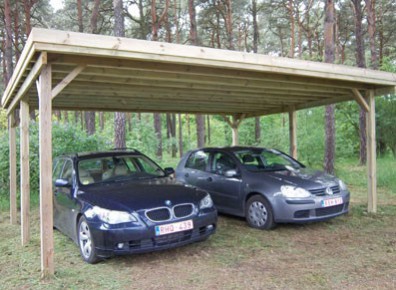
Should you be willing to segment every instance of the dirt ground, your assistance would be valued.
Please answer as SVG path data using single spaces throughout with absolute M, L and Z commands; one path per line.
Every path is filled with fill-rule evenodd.
M 24 248 L 20 246 L 20 227 L 9 225 L 8 212 L 0 212 L 0 229 L 1 233 L 0 248 L 0 289 L 7 289 L 396 289 L 396 205 L 381 206 L 378 215 L 367 215 L 364 204 L 352 203 L 351 214 L 326 222 L 303 225 L 280 225 L 274 230 L 267 232 L 249 228 L 243 219 L 223 215 L 219 217 L 218 232 L 207 241 L 172 250 L 147 254 L 118 257 L 104 261 L 95 265 L 88 265 L 81 260 L 77 246 L 69 239 L 55 230 L 55 258 L 56 276 L 49 280 L 40 280 L 40 247 L 38 209 L 32 209 L 32 239 L 30 244 Z

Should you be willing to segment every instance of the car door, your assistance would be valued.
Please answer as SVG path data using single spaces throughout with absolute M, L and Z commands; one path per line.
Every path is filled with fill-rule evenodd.
M 56 188 L 55 187 L 55 183 L 57 179 L 59 179 L 62 172 L 62 170 L 65 164 L 65 160 L 61 158 L 62 159 L 57 159 L 54 161 L 53 174 L 53 191 L 54 195 L 53 210 L 53 218 L 54 226 L 57 228 L 61 229 L 61 225 L 59 225 L 61 219 L 60 214 L 61 216 L 61 212 L 58 204 Z
M 206 190 L 209 190 L 207 180 L 212 175 L 208 172 L 209 168 L 209 159 L 210 153 L 205 150 L 199 150 L 191 153 L 185 164 L 184 170 L 182 172 L 181 180 L 188 184 L 193 185 Z
M 75 187 L 75 172 L 72 159 L 65 159 L 64 164 L 62 171 L 60 175 L 60 179 L 68 181 L 68 186 L 55 186 L 54 191 L 54 205 L 57 211 L 57 227 L 63 232 L 70 237 L 74 237 L 75 231 L 75 217 L 77 213 L 77 204 L 76 200 L 73 195 Z
M 207 187 L 213 197 L 216 206 L 221 210 L 232 213 L 236 213 L 242 211 L 241 192 L 241 187 L 242 181 L 239 175 L 238 167 L 236 162 L 230 155 L 225 152 L 217 151 L 213 151 L 211 154 L 209 168 L 210 166 L 209 174 L 207 178 Z M 235 173 L 230 176 L 231 172 Z

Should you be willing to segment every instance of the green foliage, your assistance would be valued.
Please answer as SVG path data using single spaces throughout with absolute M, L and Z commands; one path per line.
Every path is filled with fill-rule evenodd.
M 77 128 L 71 124 L 65 124 L 53 123 L 53 157 L 57 156 L 77 152 L 93 151 L 102 150 L 108 148 L 104 138 L 100 136 L 87 136 L 85 132 Z M 39 179 L 39 137 L 38 124 L 33 122 L 30 125 L 30 179 L 31 192 L 33 197 L 32 200 L 33 204 L 38 203 Z M 7 131 L 2 131 L 0 134 L 0 207 L 4 207 L 8 205 L 9 184 L 9 154 L 8 135 Z M 19 172 L 20 165 L 19 160 L 19 130 L 17 130 L 17 181 L 20 177 Z

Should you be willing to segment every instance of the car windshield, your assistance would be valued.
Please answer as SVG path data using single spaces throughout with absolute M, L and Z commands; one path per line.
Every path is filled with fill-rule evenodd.
M 270 171 L 293 170 L 297 170 L 303 166 L 288 156 L 276 150 L 266 149 L 258 149 L 255 148 L 251 149 L 246 149 L 233 152 L 247 170 L 253 171 Z
M 142 155 L 122 155 L 118 156 L 112 156 L 93 158 L 85 159 L 78 161 L 78 176 L 81 184 L 85 185 L 103 182 L 108 182 L 126 180 L 148 179 L 152 178 L 163 177 L 166 175 L 164 171 L 150 159 Z

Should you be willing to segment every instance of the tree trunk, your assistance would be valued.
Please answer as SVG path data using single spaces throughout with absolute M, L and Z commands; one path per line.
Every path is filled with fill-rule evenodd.
M 114 142 L 115 148 L 126 148 L 126 142 L 125 138 L 126 133 L 125 128 L 126 122 L 125 117 L 125 113 L 117 112 L 116 111 L 114 121 L 114 127 L 115 133 Z M 123 0 L 113 0 L 114 20 L 114 35 L 120 37 L 125 37 L 125 31 L 123 11 Z
M 94 0 L 94 4 L 90 21 L 90 33 L 95 34 L 99 33 L 98 32 L 97 27 L 98 18 L 99 14 L 99 10 L 100 0 Z
M 290 43 L 289 58 L 294 58 L 295 40 L 295 26 L 294 15 L 293 0 L 289 0 L 288 3 L 289 18 L 290 24 Z
M 67 111 L 62 112 L 64 113 L 64 121 L 65 123 L 69 123 L 69 117 L 68 113 L 70 112 Z
M 203 115 L 201 114 L 197 114 L 196 117 L 196 121 L 197 139 L 197 147 L 200 148 L 205 146 L 205 120 Z
M 91 111 L 86 111 L 84 115 L 85 115 L 85 119 L 86 129 L 87 135 L 89 136 L 94 134 L 96 130 L 95 121 L 95 112 Z
M 104 126 L 105 122 L 104 112 L 99 112 L 99 122 L 100 130 L 102 131 L 104 130 Z
M 189 33 L 190 43 L 193 45 L 198 45 L 197 29 L 196 16 L 196 12 L 195 7 L 194 0 L 188 0 L 189 9 L 190 25 L 190 29 Z
M 376 40 L 375 36 L 376 32 L 376 28 L 375 7 L 375 0 L 365 0 L 366 4 L 367 14 L 368 28 L 369 40 L 370 44 L 371 62 L 371 68 L 375 70 L 379 69 L 378 68 L 378 64 L 376 46 Z
M 20 57 L 19 42 L 20 38 L 19 33 L 19 1 L 15 0 L 14 4 L 15 8 L 13 12 L 14 20 L 14 39 L 15 55 L 15 59 L 16 63 L 17 63 Z
M 255 141 L 257 145 L 261 143 L 261 130 L 260 117 L 255 117 Z
M 360 0 L 351 0 L 353 6 L 355 25 L 356 49 L 356 58 L 357 66 L 361 68 L 365 68 L 366 66 L 365 57 L 364 34 L 362 26 L 363 16 L 363 10 L 362 5 Z M 359 125 L 360 147 L 360 152 L 359 156 L 360 164 L 362 165 L 366 164 L 367 160 L 367 156 L 366 154 L 367 150 L 366 131 L 366 116 L 365 112 L 361 107 L 359 117 Z
M 179 130 L 179 153 L 180 159 L 183 155 L 183 138 L 182 121 L 182 116 L 179 112 L 178 116 Z
M 252 9 L 253 27 L 253 52 L 256 53 L 258 52 L 258 45 L 259 35 L 257 19 L 257 0 L 252 0 Z
M 3 73 L 5 73 L 5 77 L 6 85 L 9 81 L 13 73 L 13 62 L 12 60 L 13 56 L 12 47 L 13 43 L 12 28 L 11 9 L 11 5 L 10 0 L 4 0 L 4 7 L 5 29 L 5 50 L 4 55 L 6 71 Z
M 231 50 L 235 50 L 234 44 L 233 29 L 232 7 L 232 2 L 231 0 L 227 0 L 225 1 L 226 7 L 226 27 L 228 42 L 228 49 Z
M 157 138 L 157 145 L 156 156 L 160 159 L 162 159 L 163 154 L 162 149 L 162 132 L 161 119 L 161 115 L 157 113 L 154 113 L 154 124 L 155 134 Z
M 210 115 L 207 115 L 207 141 L 209 145 L 211 142 L 211 128 L 210 119 Z
M 335 120 L 334 113 L 335 105 L 330 105 L 326 106 L 325 121 L 325 148 L 324 165 L 324 169 L 327 173 L 334 174 L 335 145 Z M 335 45 L 334 28 L 335 24 L 334 13 L 335 13 L 334 4 L 333 0 L 326 0 L 325 7 L 324 34 L 325 56 L 325 63 L 334 63 L 335 57 Z
M 77 13 L 78 27 L 78 31 L 80 32 L 84 32 L 83 22 L 82 9 L 82 0 L 77 0 Z

